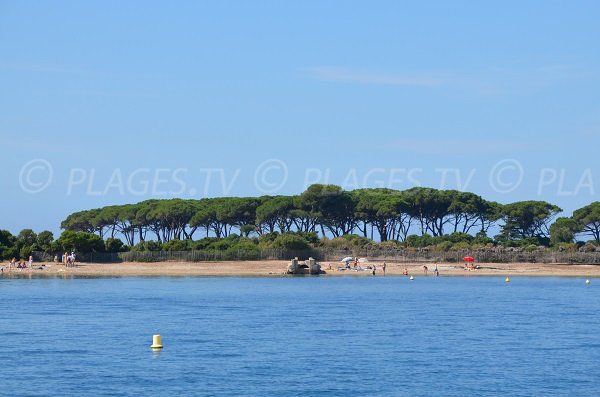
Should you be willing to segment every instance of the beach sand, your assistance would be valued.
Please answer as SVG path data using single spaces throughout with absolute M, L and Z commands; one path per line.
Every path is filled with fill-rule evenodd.
M 81 263 L 73 267 L 67 267 L 63 265 L 45 264 L 42 270 L 38 269 L 42 264 L 35 264 L 33 270 L 9 269 L 5 264 L 3 276 L 23 276 L 30 275 L 34 276 L 67 275 L 87 277 L 165 276 L 183 277 L 190 276 L 280 276 L 285 273 L 289 261 L 273 260 L 265 261 L 231 261 L 209 262 L 163 262 L 149 263 L 131 262 L 107 264 Z M 543 264 L 539 263 L 513 263 L 509 264 L 489 263 L 477 263 L 480 269 L 469 271 L 464 270 L 462 263 L 438 263 L 438 268 L 441 276 L 559 276 L 582 277 L 600 277 L 600 265 Z M 424 276 L 423 263 L 401 263 L 387 262 L 386 275 L 391 276 L 401 276 L 406 267 L 410 276 L 419 277 Z M 371 270 L 359 271 L 348 270 L 342 271 L 337 270 L 341 263 L 321 261 L 323 276 L 365 276 L 372 277 Z M 377 266 L 376 277 L 383 277 L 382 262 L 371 262 Z M 433 277 L 434 263 L 426 263 L 429 269 L 428 276 Z M 328 269 L 330 264 L 333 269 Z M 366 263 L 361 266 L 366 267 Z

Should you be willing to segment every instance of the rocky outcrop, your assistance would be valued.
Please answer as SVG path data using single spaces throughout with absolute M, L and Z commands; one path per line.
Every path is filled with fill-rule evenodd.
M 295 258 L 291 260 L 289 265 L 288 265 L 286 273 L 289 274 L 310 274 L 312 275 L 321 273 L 321 264 L 317 263 L 315 259 L 311 257 L 307 260 L 302 262 Z

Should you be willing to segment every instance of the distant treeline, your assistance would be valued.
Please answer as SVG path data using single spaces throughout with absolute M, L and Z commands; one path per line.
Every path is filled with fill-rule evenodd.
M 442 250 L 490 246 L 548 246 L 577 249 L 576 238 L 593 239 L 589 249 L 600 243 L 600 202 L 595 202 L 574 212 L 572 217 L 554 219 L 562 210 L 557 206 L 544 201 L 526 201 L 504 204 L 486 200 L 474 193 L 418 187 L 402 191 L 380 188 L 345 191 L 340 186 L 315 184 L 299 195 L 289 196 L 231 197 L 190 200 L 179 199 L 149 200 L 135 204 L 117 205 L 77 212 L 70 215 L 61 223 L 63 234 L 55 241 L 49 231 L 37 235 L 30 230 L 24 230 L 16 237 L 5 231 L 0 232 L 0 254 L 3 258 L 21 256 L 31 251 L 57 252 L 74 249 L 81 252 L 113 252 L 129 250 L 146 251 L 257 249 L 283 248 L 288 249 L 301 249 L 320 246 L 340 248 L 364 244 L 409 247 L 435 247 Z M 492 238 L 488 234 L 491 229 L 500 232 Z

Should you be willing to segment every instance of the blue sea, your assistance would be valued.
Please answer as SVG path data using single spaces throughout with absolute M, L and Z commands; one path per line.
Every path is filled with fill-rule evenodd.
M 0 370 L 0 396 L 500 396 L 600 396 L 600 279 L 586 285 L 581 278 L 513 278 L 511 284 L 497 277 L 418 277 L 413 281 L 397 277 L 172 278 L 0 278 Z M 162 334 L 163 351 L 151 352 L 152 334 Z

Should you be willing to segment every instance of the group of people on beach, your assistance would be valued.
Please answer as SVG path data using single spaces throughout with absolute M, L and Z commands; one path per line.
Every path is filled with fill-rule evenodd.
M 75 253 L 73 252 L 72 251 L 69 255 L 66 251 L 61 257 L 60 262 L 57 254 L 54 258 L 55 265 L 56 264 L 63 264 L 67 267 L 70 267 L 75 266 Z
M 17 269 L 20 271 L 33 268 L 33 256 L 30 255 L 28 260 L 21 260 L 17 261 L 14 257 L 9 261 L 8 268 L 9 271 L 13 269 Z M 0 267 L 0 272 L 4 273 L 4 266 Z
M 365 269 L 359 266 L 359 258 L 354 258 L 352 267 L 350 264 L 352 258 L 348 258 L 348 260 L 345 260 L 345 267 L 337 267 L 338 271 L 343 270 L 349 270 L 358 271 L 371 270 L 373 276 L 375 276 L 377 271 L 377 267 L 375 264 L 367 266 L 367 268 Z M 433 272 L 436 277 L 440 276 L 439 275 L 439 271 L 437 263 L 435 262 Z M 429 269 L 427 265 L 423 265 L 423 275 L 427 277 Z M 385 261 L 384 261 L 381 267 L 384 276 L 386 275 L 386 271 L 387 265 Z M 409 273 L 407 268 L 405 267 L 402 274 L 404 276 L 410 277 Z M 330 263 L 328 270 L 333 270 L 332 266 Z
M 478 269 L 480 269 L 480 267 L 479 265 L 475 265 L 471 262 L 469 265 L 466 263 L 464 264 L 464 268 L 462 268 L 466 271 L 474 271 Z
M 22 260 L 17 261 L 16 258 L 13 257 L 9 263 L 9 269 L 14 269 L 12 268 L 19 269 L 32 269 L 33 265 L 33 256 L 30 255 L 28 261 Z
M 435 276 L 438 277 L 439 275 L 439 270 L 437 264 L 438 263 L 436 263 L 433 271 Z M 424 265 L 423 268 L 423 272 L 424 276 L 427 276 L 428 274 L 428 269 L 427 265 Z
M 33 266 L 34 260 L 31 254 L 26 262 L 26 260 L 21 260 L 17 261 L 16 258 L 12 258 L 9 262 L 8 266 L 8 270 L 17 269 L 20 271 L 28 269 L 32 270 Z M 76 257 L 74 251 L 69 254 L 66 251 L 61 257 L 59 262 L 58 254 L 53 258 L 56 265 L 63 264 L 67 267 L 75 266 L 75 261 Z M 0 267 L 0 272 L 4 272 L 5 267 Z M 39 269 L 43 269 L 45 265 L 41 264 Z

